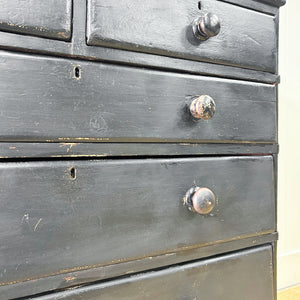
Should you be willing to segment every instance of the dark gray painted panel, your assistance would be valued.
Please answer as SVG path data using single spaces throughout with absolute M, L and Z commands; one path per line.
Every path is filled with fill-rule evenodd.
M 252 300 L 274 300 L 273 285 L 272 246 L 264 246 L 264 247 L 243 251 L 213 259 L 209 259 L 202 261 L 163 270 L 156 272 L 147 273 L 101 284 L 93 285 L 38 298 L 40 300 L 69 299 L 75 300 L 80 299 L 89 299 L 94 300 L 98 299 L 113 300 L 119 299 L 130 300 L 150 299 L 179 300 L 185 299 L 214 300 L 231 300 L 235 299 Z
M 149 256 L 187 250 L 191 247 L 197 247 L 273 232 L 275 227 L 275 217 L 273 160 L 271 156 L 259 157 L 204 158 L 92 161 L 68 161 L 9 163 L 2 163 L 0 167 L 0 188 L 1 192 L 0 209 L 0 245 L 1 285 L 63 273 L 98 267 L 143 258 Z M 209 187 L 216 194 L 217 204 L 210 216 L 203 216 L 190 212 L 182 203 L 182 199 L 188 189 L 194 185 Z M 71 175 L 71 167 L 76 169 L 76 180 Z
M 178 57 L 244 67 L 275 73 L 277 60 L 277 39 L 276 34 L 277 22 L 275 16 L 268 15 L 260 13 L 227 3 L 217 1 L 201 0 L 202 11 L 215 13 L 219 18 L 221 23 L 221 30 L 218 35 L 205 41 L 200 41 L 194 38 L 190 24 L 199 14 L 198 1 L 192 0 L 181 1 L 169 0 L 162 1 L 158 0 L 147 1 L 131 0 L 122 0 L 115 2 L 108 0 L 88 0 L 87 29 L 88 45 L 113 47 Z
M 176 251 L 163 255 L 147 257 L 137 260 L 131 261 L 105 266 L 88 269 L 81 269 L 80 271 L 58 274 L 53 276 L 37 279 L 20 282 L 13 284 L 5 285 L 0 288 L 0 292 L 3 299 L 8 299 L 37 294 L 47 291 L 52 291 L 88 283 L 91 284 L 106 279 L 125 274 L 129 275 L 133 273 L 173 265 L 179 262 L 185 262 L 197 259 L 211 257 L 215 255 L 219 255 L 223 253 L 235 251 L 268 243 L 271 243 L 278 239 L 278 233 L 272 233 L 224 242 L 216 243 L 202 247 L 192 248 L 188 250 Z
M 91 142 L 95 141 L 106 142 L 138 142 L 219 141 L 276 142 L 276 87 L 272 85 L 164 72 L 81 61 L 13 54 L 2 52 L 0 58 L 0 104 L 1 108 L 0 129 L 0 141 L 40 141 Z M 207 94 L 214 98 L 216 105 L 216 112 L 212 119 L 194 121 L 188 110 L 192 97 L 201 94 Z M 80 67 L 80 78 L 75 78 L 75 67 Z
M 35 0 L 1 0 L 0 21 L 0 30 L 11 32 L 31 35 L 62 40 L 70 40 L 71 36 L 72 0 L 49 0 L 45 1 Z

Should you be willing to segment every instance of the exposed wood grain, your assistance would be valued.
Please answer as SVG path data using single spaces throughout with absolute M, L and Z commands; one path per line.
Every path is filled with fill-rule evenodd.
M 12 1 L 8 0 L 1 0 L 0 21 L 0 30 L 16 33 L 32 35 L 42 37 L 68 41 L 71 37 L 71 32 L 72 0 L 49 0 L 45 1 L 33 0 L 29 0 L 25 1 L 21 0 L 16 0 Z
M 100 299 L 110 300 L 115 299 L 135 300 L 146 299 L 163 299 L 167 300 L 180 299 L 191 299 L 230 300 L 235 299 L 254 300 L 274 300 L 273 289 L 272 248 L 269 245 L 263 247 L 222 256 L 214 259 L 209 259 L 181 266 L 166 269 L 155 272 L 146 273 L 118 280 L 98 284 L 71 290 L 38 298 L 40 300 L 69 299 L 75 300 L 80 299 L 89 299 L 93 300 Z

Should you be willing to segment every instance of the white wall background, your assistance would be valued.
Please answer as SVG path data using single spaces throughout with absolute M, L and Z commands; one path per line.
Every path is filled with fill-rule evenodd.
M 300 284 L 300 0 L 287 0 L 287 4 L 280 10 L 279 64 L 279 73 L 281 76 L 281 83 L 279 86 L 279 169 L 278 194 L 278 228 L 279 232 L 278 255 L 278 289 L 282 289 L 293 285 Z

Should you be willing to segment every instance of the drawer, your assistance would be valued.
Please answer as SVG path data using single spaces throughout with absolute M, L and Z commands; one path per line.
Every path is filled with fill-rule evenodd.
M 125 0 L 114 2 L 107 0 L 87 0 L 87 44 L 93 46 L 104 46 L 190 59 L 230 65 L 276 73 L 277 55 L 277 16 L 265 14 L 224 2 L 211 0 L 198 1 L 194 0 L 167 0 L 163 1 L 157 0 L 146 1 L 136 0 Z M 205 40 L 205 33 L 211 37 Z M 194 30 L 201 39 L 195 37 Z M 201 29 L 199 35 L 199 25 Z
M 244 238 L 258 236 L 275 231 L 275 206 L 273 160 L 271 156 L 253 157 L 239 157 L 194 158 L 174 159 L 91 160 L 34 162 L 21 162 L 1 163 L 0 168 L 0 262 L 1 286 L 49 276 L 142 259 L 147 257 L 189 250 L 213 244 L 220 244 Z M 186 193 L 197 186 L 208 188 L 197 190 L 187 198 Z M 187 201 L 192 200 L 192 208 L 183 204 L 183 198 Z M 184 255 L 178 255 L 178 262 L 186 260 Z
M 66 41 L 70 40 L 71 34 L 72 0 L 49 0 L 45 1 L 35 0 L 26 0 L 28 1 L 20 0 L 1 0 L 0 21 L 0 31 L 5 31 L 15 33 L 24 34 Z
M 68 299 L 103 299 L 107 300 L 114 299 L 128 299 L 132 300 L 149 299 L 180 300 L 184 299 L 215 300 L 223 299 L 226 300 L 241 299 L 248 300 L 273 300 L 274 298 L 272 247 L 267 245 L 262 247 L 250 250 L 246 250 L 216 258 L 208 259 L 201 261 L 158 271 L 141 274 L 127 278 L 107 282 L 62 292 L 55 294 L 51 294 L 37 299 L 41 300 Z
M 0 141 L 14 141 L 121 142 L 178 142 L 182 141 L 205 142 L 276 142 L 276 86 L 267 84 L 175 73 L 75 60 L 23 55 L 0 52 L 0 105 L 1 109 L 0 128 Z M 191 103 L 195 100 L 198 104 L 196 119 L 191 115 Z

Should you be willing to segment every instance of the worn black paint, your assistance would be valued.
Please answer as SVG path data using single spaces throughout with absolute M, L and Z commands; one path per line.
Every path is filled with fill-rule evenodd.
M 0 263 L 2 267 L 1 284 L 52 275 L 62 272 L 66 273 L 71 270 L 89 269 L 98 265 L 105 265 L 183 249 L 194 245 L 203 246 L 207 244 L 271 232 L 275 229 L 275 217 L 273 175 L 273 160 L 271 156 L 261 157 L 163 159 L 108 161 L 85 161 L 2 163 L 0 170 L 0 187 L 1 191 L 0 214 L 0 239 L 6 241 L 1 247 Z M 183 204 L 183 198 L 187 190 L 194 184 L 210 188 L 215 194 L 217 202 L 211 216 L 203 216 L 190 212 Z M 70 174 L 73 167 L 76 171 L 76 180 Z
M 233 144 L 223 143 L 200 143 L 196 144 L 192 143 L 30 143 L 32 142 L 21 143 L 14 142 L 8 143 L 2 142 L 0 145 L 0 157 L 6 159 L 19 158 L 17 159 L 48 158 L 75 157 L 79 158 L 86 157 L 123 157 L 125 156 L 136 157 L 140 155 L 149 157 L 162 156 L 217 155 L 232 155 L 239 154 L 243 155 L 248 154 L 256 155 L 278 153 L 278 144 L 251 144 L 247 143 L 243 144 L 237 143 Z
M 150 36 L 135 36 L 132 45 L 123 42 L 132 32 L 125 30 L 121 40 L 110 46 L 131 49 L 127 51 L 86 44 L 86 0 L 72 0 L 28 1 L 4 1 L 0 17 L 0 48 L 15 52 L 26 51 L 26 56 L 1 52 L 0 133 L 0 226 L 0 251 L 1 299 L 9 299 L 87 284 L 90 286 L 49 295 L 47 299 L 69 298 L 84 299 L 105 298 L 149 298 L 180 299 L 200 297 L 207 299 L 238 299 L 242 294 L 244 299 L 272 299 L 276 293 L 276 248 L 276 196 L 277 156 L 261 156 L 278 152 L 276 129 L 276 87 L 265 83 L 278 83 L 277 56 L 278 7 L 286 2 L 282 0 L 243 0 L 201 1 L 201 9 L 218 11 L 222 21 L 220 34 L 208 40 L 210 47 L 193 40 L 188 30 L 183 42 L 192 47 L 201 46 L 205 51 L 198 56 L 189 47 L 180 53 L 181 44 L 175 40 L 168 52 L 166 46 L 183 19 L 177 18 L 167 37 L 165 28 L 173 14 L 168 13 L 154 29 L 165 36 L 163 47 L 155 48 L 161 39 L 155 38 L 150 48 L 131 46 Z M 217 102 L 217 122 L 191 123 L 187 113 L 190 99 L 196 88 L 208 91 L 223 102 Z M 210 187 L 217 196 L 217 203 L 210 217 L 189 213 L 182 205 L 182 198 L 187 189 L 197 184 Z M 186 7 L 192 7 L 190 0 L 177 2 L 169 11 L 183 16 Z M 188 155 L 249 154 L 254 157 L 193 158 Z M 163 12 L 164 3 L 153 0 L 146 4 L 157 8 L 153 21 Z M 111 127 L 99 126 L 99 115 L 106 114 L 105 123 L 113 115 Z M 188 261 L 223 254 L 216 260 L 206 260 L 190 265 Z M 102 161 L 82 160 L 90 157 L 113 156 L 112 160 Z M 266 243 L 273 244 L 250 252 L 241 249 Z M 188 14 L 192 17 L 199 15 L 198 0 Z M 148 18 L 146 13 L 131 16 L 138 19 L 140 25 Z M 154 114 L 146 113 L 143 106 L 154 103 Z M 62 157 L 82 158 L 74 161 L 49 161 Z M 176 106 L 184 94 L 186 102 L 184 108 Z M 110 11 L 114 24 L 121 14 Z M 167 270 L 150 273 L 146 270 L 163 267 Z M 18 158 L 18 162 L 7 163 L 3 158 Z M 118 281 L 112 277 L 126 274 L 127 278 Z M 137 277 L 129 277 L 131 272 L 145 272 Z M 102 279 L 110 280 L 107 284 L 92 284 Z M 69 59 L 51 58 L 39 55 L 63 56 Z M 135 160 L 119 159 L 123 156 L 136 156 Z M 239 251 L 229 257 L 225 252 Z M 175 123 L 178 116 L 182 117 L 182 123 Z M 252 81 L 227 80 L 219 77 Z M 154 24 L 148 23 L 144 33 Z M 235 49 L 232 40 L 239 41 Z M 201 77 L 194 74 L 208 75 L 213 77 Z M 175 268 L 169 265 L 186 264 Z M 174 156 L 188 156 L 182 160 Z M 174 159 L 154 158 L 168 156 Z
M 233 78 L 242 78 L 253 81 L 270 82 L 279 82 L 279 76 L 271 73 L 246 69 L 242 69 L 235 67 L 208 63 L 158 55 L 147 53 L 128 51 L 103 47 L 94 47 L 86 45 L 86 0 L 77 0 L 73 2 L 73 22 L 72 39 L 70 43 L 60 41 L 20 35 L 4 32 L 0 32 L 0 49 L 19 50 L 29 52 L 72 57 L 121 63 L 158 68 L 168 70 L 178 70 L 196 74 L 207 74 L 217 76 Z M 252 1 L 248 5 L 257 9 L 257 4 L 264 5 L 260 10 L 270 12 L 275 16 L 278 23 L 277 8 Z M 195 8 L 197 5 L 197 1 L 195 1 Z M 12 6 L 14 2 L 10 1 Z
M 222 254 L 228 252 L 236 251 L 255 246 L 272 243 L 279 238 L 276 232 L 271 234 L 267 234 L 225 242 L 218 243 L 198 248 L 191 249 L 188 251 L 183 250 L 162 255 L 148 257 L 141 259 L 107 266 L 95 267 L 90 269 L 75 271 L 38 279 L 25 281 L 9 285 L 5 285 L 1 287 L 1 294 L 5 300 L 20 297 L 26 295 L 32 295 L 47 291 L 53 291 L 57 289 L 61 289 L 68 288 L 72 286 L 78 286 L 82 284 L 92 284 L 99 281 L 99 280 L 112 278 L 124 274 L 130 274 L 163 267 L 193 260 Z M 276 289 L 273 290 L 276 294 Z
M 1 0 L 0 21 L 0 31 L 2 30 L 14 33 L 25 34 L 42 37 L 68 41 L 71 37 L 71 32 L 72 0 L 49 0 L 45 1 L 35 0 L 28 0 L 24 1 L 20 0 Z
M 212 142 L 217 141 L 276 142 L 276 89 L 274 85 L 255 83 L 156 71 L 137 68 L 117 66 L 90 62 L 14 54 L 2 52 L 0 58 L 0 105 L 2 109 L 2 115 L 0 119 L 0 141 L 107 142 Z M 194 120 L 189 111 L 189 106 L 193 96 L 201 94 L 210 95 L 216 103 L 215 115 L 209 120 Z M 79 65 L 81 77 L 77 78 L 74 71 Z
M 221 24 L 221 29 L 218 35 L 205 41 L 199 41 L 194 35 L 191 26 L 193 20 L 199 16 L 198 2 L 193 0 L 179 1 L 168 0 L 164 1 L 149 1 L 145 2 L 128 0 L 122 0 L 115 3 L 108 0 L 88 0 L 87 39 L 90 46 L 104 46 L 165 55 L 237 66 L 276 73 L 277 49 L 276 31 L 277 25 L 275 16 L 261 14 L 241 7 L 218 1 L 201 0 L 201 10 L 217 15 Z
M 262 247 L 231 254 L 214 259 L 208 259 L 198 262 L 166 269 L 161 271 L 142 274 L 123 279 L 118 280 L 71 290 L 38 298 L 38 300 L 70 299 L 74 300 L 85 299 L 97 300 L 103 299 L 107 300 L 120 299 L 129 300 L 152 299 L 162 299 L 166 300 L 183 299 L 201 299 L 218 300 L 222 299 L 227 300 L 239 299 L 250 300 L 274 300 L 273 285 L 272 248 L 269 244 Z

